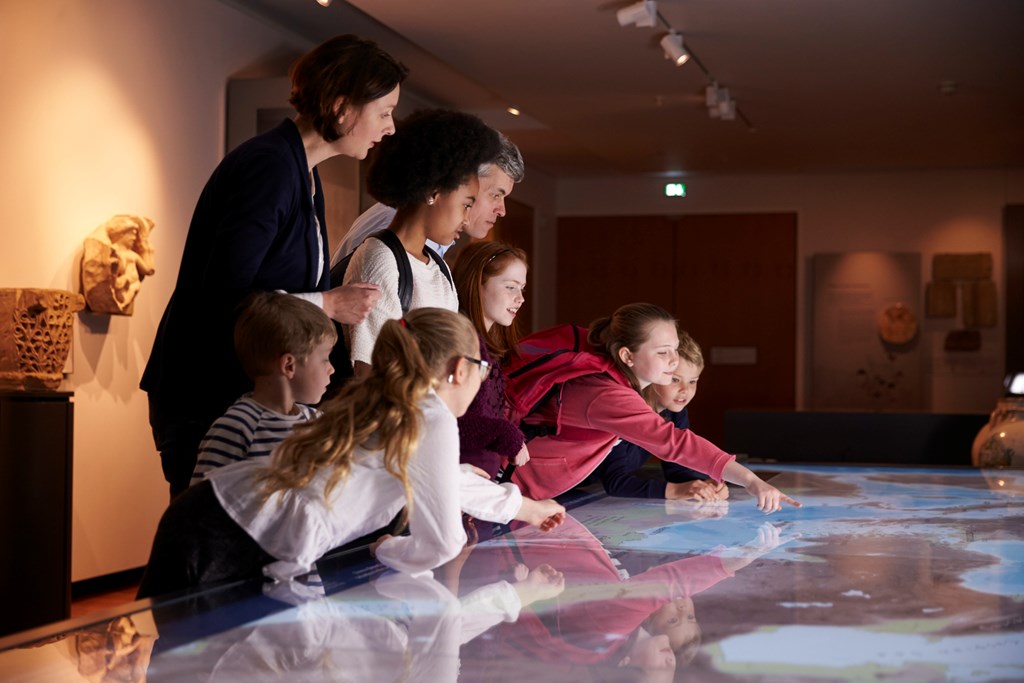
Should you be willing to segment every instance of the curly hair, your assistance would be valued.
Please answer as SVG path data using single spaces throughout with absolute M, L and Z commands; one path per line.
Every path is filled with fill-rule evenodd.
M 440 308 L 422 308 L 409 311 L 404 318 L 385 322 L 374 346 L 370 376 L 345 384 L 337 395 L 321 405 L 322 416 L 297 426 L 273 454 L 271 464 L 259 481 L 264 501 L 278 491 L 306 486 L 322 468 L 332 468 L 324 498 L 329 499 L 330 492 L 350 474 L 358 447 L 382 450 L 385 469 L 402 483 L 406 497 L 405 519 L 411 514 L 413 501 L 411 485 L 408 479 L 408 464 L 420 440 L 420 400 L 450 372 L 454 358 L 479 352 L 478 338 L 470 322 L 462 315 Z
M 366 183 L 368 192 L 378 201 L 393 208 L 401 209 L 423 201 L 436 192 L 446 194 L 455 190 L 478 172 L 480 165 L 495 160 L 501 147 L 498 133 L 476 116 L 451 110 L 430 109 L 417 111 L 396 124 L 396 133 L 382 140 L 368 173 Z
M 309 119 L 317 133 L 327 142 L 333 142 L 343 137 L 344 132 L 338 125 L 338 112 L 334 106 L 341 97 L 347 106 L 358 108 L 391 92 L 407 77 L 408 69 L 372 42 L 350 34 L 345 34 L 330 39 L 304 55 L 291 66 L 290 74 L 292 86 L 289 101 L 299 114 Z
M 454 281 L 461 309 L 473 323 L 479 335 L 484 339 L 490 353 L 499 362 L 518 341 L 517 319 L 510 326 L 493 325 L 489 331 L 485 328 L 481 289 L 490 279 L 500 274 L 513 262 L 517 260 L 528 266 L 527 254 L 519 248 L 497 242 L 479 241 L 470 244 L 461 250 L 452 271 Z
M 660 321 L 671 322 L 674 326 L 678 323 L 669 312 L 657 305 L 646 303 L 635 303 L 621 306 L 610 316 L 599 318 L 590 324 L 588 341 L 598 352 L 611 357 L 616 366 L 630 381 L 635 389 L 639 390 L 639 383 L 633 371 L 621 359 L 619 352 L 623 347 L 634 351 L 649 338 L 650 324 Z

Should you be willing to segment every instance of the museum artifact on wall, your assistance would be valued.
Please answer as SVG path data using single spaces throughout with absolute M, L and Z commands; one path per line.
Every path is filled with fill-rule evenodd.
M 134 215 L 115 215 L 92 232 L 84 241 L 81 273 L 82 287 L 88 309 L 93 312 L 132 316 L 135 300 L 144 278 L 155 273 L 154 250 L 148 240 L 155 223 L 147 217 Z
M 930 318 L 956 318 L 959 311 L 963 328 L 948 331 L 944 343 L 944 351 L 978 351 L 981 347 L 981 328 L 995 327 L 998 322 L 998 303 L 996 287 L 993 278 L 993 260 L 990 253 L 947 253 L 933 255 L 932 279 L 926 286 L 926 315 Z
M 0 290 L 0 388 L 22 390 L 57 389 L 63 378 L 63 371 L 72 340 L 74 314 L 84 308 L 85 302 L 83 295 L 62 290 L 6 288 Z

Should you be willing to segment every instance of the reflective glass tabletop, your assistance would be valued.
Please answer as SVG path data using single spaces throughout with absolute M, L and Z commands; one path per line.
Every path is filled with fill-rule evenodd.
M 765 517 L 743 490 L 733 489 L 728 504 L 697 504 L 580 496 L 564 525 L 551 533 L 470 521 L 471 546 L 431 576 L 410 577 L 385 570 L 361 551 L 327 557 L 308 580 L 286 584 L 239 583 L 127 606 L 120 610 L 0 640 L 0 681 L 44 681 L 515 681 L 521 683 L 604 681 L 1000 681 L 1024 679 L 1024 472 L 864 467 L 762 466 L 754 468 L 804 505 Z

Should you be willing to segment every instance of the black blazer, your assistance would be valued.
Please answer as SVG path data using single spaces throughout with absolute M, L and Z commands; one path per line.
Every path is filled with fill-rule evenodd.
M 174 414 L 203 419 L 215 420 L 231 403 L 252 387 L 236 359 L 233 347 L 233 323 L 236 306 L 252 291 L 283 290 L 289 292 L 326 291 L 330 286 L 329 257 L 322 188 L 316 169 L 310 172 L 299 132 L 293 121 L 286 120 L 272 130 L 247 141 L 228 154 L 216 168 L 199 197 L 188 232 L 175 288 L 163 315 L 140 386 L 163 406 L 175 406 Z M 323 254 L 318 261 L 318 228 L 323 242 Z

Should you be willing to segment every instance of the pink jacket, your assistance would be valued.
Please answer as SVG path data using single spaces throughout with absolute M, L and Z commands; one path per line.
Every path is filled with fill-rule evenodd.
M 637 445 L 661 459 L 674 462 L 706 473 L 720 481 L 724 466 L 735 458 L 687 429 L 679 429 L 656 413 L 632 387 L 623 384 L 607 372 L 575 378 L 563 384 L 558 401 L 550 400 L 536 414 L 545 424 L 558 424 L 557 434 L 532 439 L 527 443 L 531 461 L 515 470 L 512 480 L 528 496 L 535 499 L 549 498 L 569 490 L 583 480 L 601 463 L 619 438 Z

